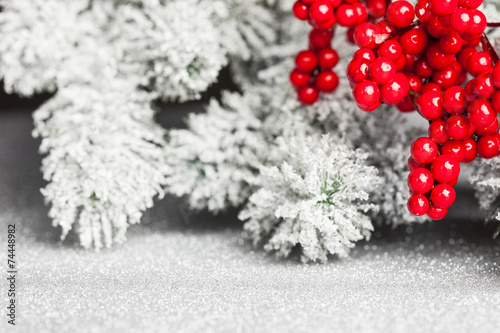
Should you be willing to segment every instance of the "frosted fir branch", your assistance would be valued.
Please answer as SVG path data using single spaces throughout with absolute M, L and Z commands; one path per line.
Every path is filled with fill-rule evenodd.
M 154 91 L 165 100 L 186 100 L 199 98 L 209 85 L 215 82 L 221 68 L 227 64 L 229 58 L 248 60 L 274 42 L 276 21 L 271 11 L 260 1 L 227 0 L 125 1 L 2 0 L 3 10 L 0 14 L 0 71 L 8 91 L 28 95 L 43 91 L 50 91 L 74 83 L 93 84 L 92 75 L 107 71 Z M 96 58 L 109 60 L 105 63 L 94 63 Z
M 475 162 L 475 172 L 468 179 L 476 191 L 475 195 L 478 200 L 481 209 L 488 210 L 494 209 L 496 211 L 491 215 L 495 215 L 498 210 L 498 207 L 494 207 L 494 203 L 500 195 L 500 157 L 495 157 L 491 159 L 484 159 L 479 162 Z
M 335 254 L 342 257 L 348 255 L 348 249 L 354 246 L 354 242 L 364 238 L 368 238 L 373 228 L 367 212 L 377 207 L 368 203 L 369 193 L 379 182 L 376 169 L 365 164 L 367 155 L 349 148 L 341 140 L 327 136 L 320 139 L 316 136 L 301 137 L 297 136 L 290 138 L 279 138 L 278 143 L 280 149 L 286 152 L 285 160 L 278 166 L 264 166 L 260 169 L 262 178 L 260 189 L 250 197 L 249 203 L 240 214 L 240 219 L 246 221 L 244 227 L 248 237 L 256 244 L 263 242 L 266 251 L 275 251 L 278 256 L 286 257 L 295 249 L 299 249 L 303 261 L 326 261 L 329 255 Z
M 223 105 L 213 100 L 208 107 L 206 114 L 191 115 L 188 120 L 189 130 L 172 130 L 169 134 L 169 143 L 167 150 L 169 169 L 167 180 L 168 191 L 178 196 L 187 196 L 191 209 L 207 209 L 216 213 L 229 207 L 235 207 L 240 205 L 249 197 L 251 189 L 259 181 L 257 177 L 261 158 L 258 153 L 267 145 L 262 133 L 262 123 L 255 115 L 253 109 L 262 102 L 258 95 L 250 95 L 242 96 L 235 93 L 231 94 L 227 93 L 223 98 Z
M 47 154 L 43 161 L 43 171 L 45 180 L 49 182 L 42 192 L 51 207 L 49 214 L 53 221 L 53 225 L 62 227 L 62 240 L 77 222 L 81 245 L 88 249 L 93 246 L 97 249 L 111 246 L 113 242 L 122 242 L 125 238 L 125 232 L 130 224 L 139 223 L 144 210 L 151 207 L 155 196 L 163 197 L 162 187 L 165 183 L 164 131 L 153 120 L 154 111 L 150 107 L 151 95 L 127 89 L 129 84 L 117 85 L 106 89 L 94 89 L 83 86 L 68 87 L 57 92 L 56 96 L 34 113 L 35 126 L 34 135 L 42 138 L 41 153 Z

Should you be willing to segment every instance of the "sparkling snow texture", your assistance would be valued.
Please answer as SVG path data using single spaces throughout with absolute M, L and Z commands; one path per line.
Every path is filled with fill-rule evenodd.
M 18 243 L 19 276 L 18 285 L 18 324 L 14 330 L 7 326 L 4 315 L 0 323 L 0 332 L 300 332 L 499 332 L 498 313 L 500 305 L 499 245 L 491 240 L 492 227 L 482 225 L 473 196 L 467 189 L 461 191 L 448 221 L 377 230 L 370 242 L 360 242 L 349 259 L 333 260 L 327 264 L 302 264 L 297 260 L 280 261 L 260 251 L 252 251 L 251 245 L 241 241 L 241 225 L 233 213 L 216 218 L 206 214 L 192 215 L 183 202 L 169 197 L 158 203 L 155 209 L 147 212 L 142 225 L 132 226 L 127 234 L 129 240 L 123 245 L 97 253 L 79 248 L 76 236 L 71 233 L 62 245 L 58 243 L 60 231 L 51 227 L 39 188 L 44 184 L 39 169 L 41 161 L 36 151 L 38 143 L 29 136 L 32 126 L 29 113 L 0 113 L 0 257 L 5 258 L 6 225 L 15 222 L 20 228 Z M 5 297 L 2 293 L 0 307 L 5 308 Z M 1 279 L 1 290 L 5 290 L 5 280 Z

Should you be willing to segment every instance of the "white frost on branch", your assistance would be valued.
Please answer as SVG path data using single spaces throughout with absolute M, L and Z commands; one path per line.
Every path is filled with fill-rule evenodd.
M 261 171 L 262 180 L 260 189 L 250 197 L 248 206 L 240 213 L 240 219 L 246 221 L 244 228 L 248 235 L 255 243 L 264 242 L 264 248 L 269 251 L 276 251 L 279 256 L 287 257 L 291 251 L 298 248 L 304 261 L 326 261 L 329 255 L 346 256 L 349 248 L 353 247 L 355 242 L 364 238 L 368 238 L 373 228 L 367 211 L 377 208 L 369 203 L 369 193 L 375 189 L 379 182 L 376 169 L 365 164 L 367 154 L 352 150 L 338 138 L 327 136 L 320 139 L 316 136 L 297 136 L 290 138 L 279 138 L 278 147 L 286 155 L 283 163 L 277 166 L 262 166 Z
M 183 101 L 198 98 L 217 78 L 219 71 L 229 60 L 248 61 L 275 41 L 277 21 L 267 3 L 257 0 L 0 0 L 0 75 L 7 91 L 29 96 L 41 92 L 56 92 L 55 96 L 35 113 L 35 135 L 43 137 L 42 152 L 48 154 L 43 163 L 44 176 L 50 184 L 42 191 L 52 207 L 50 213 L 54 223 L 63 227 L 63 239 L 77 221 L 82 246 L 111 246 L 112 240 L 121 241 L 129 224 L 139 222 L 143 211 L 152 205 L 153 198 L 162 192 L 161 187 L 165 184 L 166 166 L 163 132 L 154 122 L 152 104 L 156 99 Z
M 500 220 L 498 217 L 499 207 L 494 207 L 494 204 L 500 196 L 500 157 L 497 156 L 491 159 L 483 159 L 480 161 L 474 163 L 475 171 L 468 179 L 476 191 L 476 197 L 478 200 L 480 207 L 485 210 L 494 210 L 492 213 L 497 215 L 497 219 Z
M 151 97 L 147 94 L 127 89 L 128 84 L 117 85 L 115 81 L 115 86 L 105 89 L 95 89 L 84 86 L 74 86 L 59 90 L 55 96 L 34 113 L 35 127 L 34 136 L 43 138 L 40 151 L 47 155 L 43 161 L 44 179 L 50 183 L 41 191 L 52 206 L 49 214 L 53 219 L 54 226 L 61 226 L 63 239 L 76 221 L 81 243 L 86 249 L 92 246 L 98 249 L 103 246 L 110 247 L 113 242 L 122 242 L 125 238 L 125 232 L 130 224 L 138 223 L 145 209 L 150 208 L 153 204 L 153 197 L 163 195 L 162 187 L 165 183 L 164 170 L 167 162 L 164 153 L 164 130 L 153 122 L 154 111 L 150 107 Z
M 207 209 L 216 213 L 227 208 L 241 205 L 250 196 L 250 190 L 258 180 L 257 178 L 260 161 L 259 151 L 266 146 L 262 131 L 262 122 L 255 116 L 254 111 L 263 101 L 258 95 L 249 94 L 244 97 L 235 93 L 226 93 L 223 99 L 223 105 L 213 100 L 209 105 L 205 114 L 191 115 L 188 120 L 189 130 L 171 130 L 169 134 L 169 142 L 167 151 L 169 170 L 167 181 L 169 192 L 179 196 L 188 196 L 188 200 L 192 209 Z

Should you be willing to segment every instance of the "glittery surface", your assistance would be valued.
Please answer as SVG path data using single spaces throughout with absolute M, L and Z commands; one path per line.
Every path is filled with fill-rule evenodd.
M 394 229 L 380 228 L 370 242 L 360 243 L 347 260 L 334 260 L 324 265 L 303 265 L 294 260 L 282 261 L 258 251 L 241 240 L 241 226 L 232 213 L 217 217 L 189 212 L 179 199 L 167 198 L 146 214 L 143 224 L 131 227 L 126 244 L 98 253 L 79 249 L 73 236 L 60 245 L 58 241 L 59 230 L 51 227 L 39 188 L 44 184 L 39 171 L 40 157 L 37 153 L 38 142 L 30 137 L 31 120 L 28 112 L 8 112 L 0 114 L 0 270 L 6 274 L 6 224 L 15 222 L 18 227 L 18 321 L 15 329 L 6 325 L 5 309 L 0 318 L 0 332 L 307 332 L 500 332 L 500 273 L 499 269 L 500 247 L 491 238 L 493 226 L 483 224 L 471 192 L 465 188 L 458 190 L 459 200 L 447 221 Z M 1 309 L 6 307 L 5 282 L 2 278 Z

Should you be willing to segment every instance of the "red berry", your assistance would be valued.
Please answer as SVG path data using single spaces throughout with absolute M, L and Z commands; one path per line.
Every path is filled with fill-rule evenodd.
M 477 97 L 481 99 L 487 99 L 491 98 L 497 89 L 493 86 L 492 81 L 492 76 L 489 72 L 484 72 L 479 75 L 474 81 L 474 92 Z
M 439 151 L 436 143 L 432 139 L 424 137 L 421 137 L 414 141 L 411 147 L 411 155 L 416 162 L 422 164 L 428 164 L 434 161 L 437 156 Z
M 307 74 L 301 72 L 296 69 L 294 69 L 290 74 L 290 80 L 293 86 L 298 87 L 307 86 L 310 81 L 311 75 Z
M 356 13 L 357 17 L 356 20 L 356 25 L 362 24 L 363 23 L 367 21 L 368 17 L 368 13 L 366 7 L 362 4 L 358 2 L 356 2 L 352 4 Z
M 409 96 L 405 96 L 400 102 L 396 104 L 397 109 L 401 112 L 405 112 L 403 113 L 415 111 L 415 108 L 413 103 L 410 97 Z
M 347 69 L 347 77 L 350 83 L 352 84 L 356 84 L 361 82 L 367 79 L 368 77 L 368 73 L 369 63 L 367 60 L 355 59 L 354 59 L 348 64 Z
M 417 93 L 420 94 L 422 89 L 422 80 L 417 76 L 412 74 L 408 74 L 407 76 L 406 74 L 411 90 L 412 90 Z
M 332 29 L 336 22 L 336 18 L 335 15 L 333 15 L 326 21 L 322 22 L 318 22 L 314 20 L 310 20 L 309 22 L 312 26 L 322 30 L 327 30 Z
M 476 135 L 481 137 L 484 136 L 488 135 L 492 135 L 498 132 L 499 127 L 499 123 L 498 119 L 494 119 L 496 120 L 489 126 L 485 128 L 476 128 L 475 133 Z
M 310 12 L 311 18 L 315 21 L 320 23 L 323 22 L 330 20 L 333 15 L 334 15 L 333 8 L 331 4 L 328 0 L 317 0 L 312 4 L 310 8 Z
M 374 82 L 369 80 L 365 80 L 354 87 L 353 94 L 355 100 L 358 106 L 363 107 L 369 107 L 375 105 L 380 99 L 380 91 L 378 85 Z
M 445 89 L 454 85 L 455 85 L 458 79 L 458 74 L 452 66 L 450 66 L 442 70 L 437 71 L 436 70 L 432 76 L 432 81 L 436 83 L 440 86 L 441 89 Z
M 455 140 L 461 140 L 465 139 L 469 137 L 470 125 L 469 120 L 464 116 L 459 114 L 455 114 L 448 118 L 446 122 L 445 128 L 446 132 L 449 136 L 451 138 Z
M 382 86 L 380 90 L 381 101 L 386 104 L 390 105 L 394 105 L 400 102 L 404 97 L 408 95 L 410 88 L 407 77 L 401 73 L 396 73 L 395 77 L 387 83 Z
M 466 8 L 470 9 L 474 9 L 478 7 L 482 4 L 483 0 L 459 0 L 459 4 Z
M 305 51 L 300 51 L 297 55 L 295 59 L 295 61 L 297 69 L 303 72 L 311 72 L 316 68 L 317 62 L 317 58 L 315 54 L 311 51 L 307 50 L 303 50 Z
M 309 8 L 306 4 L 301 1 L 296 1 L 293 6 L 293 13 L 296 18 L 300 20 L 307 20 L 309 17 Z
M 387 20 L 383 19 L 379 21 L 376 24 L 378 28 L 380 33 L 386 34 L 390 34 L 395 31 L 396 28 L 390 24 Z
M 386 1 L 384 0 L 366 0 L 365 4 L 367 9 L 371 16 L 376 19 L 384 16 L 386 11 Z
M 330 46 L 332 37 L 332 32 L 324 30 L 318 29 L 312 29 L 309 35 L 309 41 L 312 48 L 318 49 L 322 49 Z
M 455 54 L 459 52 L 462 48 L 462 40 L 460 36 L 457 32 L 450 30 L 440 39 L 439 44 L 440 51 L 444 53 L 451 54 Z
M 420 194 L 416 194 L 416 195 L 411 196 L 408 202 L 407 206 L 410 213 L 416 216 L 421 216 L 425 214 L 426 214 L 429 209 L 430 203 L 429 205 L 429 201 L 424 195 Z
M 416 61 L 413 70 L 414 68 L 414 74 L 422 78 L 428 78 L 432 76 L 433 72 L 433 70 L 425 59 L 420 59 Z
M 466 32 L 471 29 L 470 28 L 472 24 L 472 16 L 469 10 L 465 8 L 459 8 L 455 10 L 453 14 L 451 14 L 450 21 L 450 25 L 453 30 L 457 32 Z
M 443 93 L 442 104 L 445 111 L 451 114 L 464 113 L 467 107 L 467 103 L 465 99 L 465 91 L 463 87 L 457 86 L 453 86 L 446 89 Z
M 367 48 L 360 48 L 354 53 L 353 58 L 353 59 L 357 59 L 366 60 L 370 62 L 371 62 L 376 59 L 374 52 L 371 50 Z
M 444 27 L 441 23 L 437 17 L 435 17 L 427 23 L 425 27 L 426 27 L 427 32 L 433 37 L 438 39 L 442 37 L 448 30 L 448 28 Z
M 384 84 L 391 80 L 395 77 L 396 71 L 395 64 L 390 59 L 379 57 L 372 62 L 369 67 L 369 75 L 371 80 L 378 84 Z
M 384 57 L 396 62 L 403 54 L 401 46 L 399 43 L 393 40 L 389 40 L 380 45 L 378 52 L 380 57 Z
M 461 161 L 464 163 L 468 163 L 472 161 L 476 158 L 477 154 L 477 145 L 475 140 L 471 138 L 469 138 L 462 141 L 463 145 L 464 143 L 465 152 L 465 156 L 463 160 Z
M 444 111 L 442 105 L 442 95 L 440 92 L 431 91 L 423 93 L 419 98 L 418 97 L 415 101 L 418 110 L 421 115 L 426 119 L 431 120 L 435 120 L 440 119 L 444 115 Z
M 431 68 L 438 70 L 444 69 L 452 64 L 455 58 L 453 54 L 446 54 L 440 51 L 439 44 L 435 44 L 427 48 L 426 54 L 426 59 L 429 64 Z
M 380 105 L 380 101 L 377 101 L 377 102 L 367 107 L 361 106 L 358 105 L 359 108 L 364 111 L 369 112 L 373 111 L 379 107 Z
M 466 85 L 464 90 L 465 98 L 468 103 L 470 103 L 474 102 L 477 98 L 477 97 L 474 92 L 475 80 L 476 79 L 471 79 L 473 80 L 468 81 Z
M 458 57 L 457 58 L 459 62 L 462 66 L 463 68 L 467 68 L 467 63 L 469 58 L 474 54 L 478 52 L 475 48 L 471 47 L 465 47 L 458 53 Z
M 493 109 L 498 113 L 500 110 L 500 92 L 496 92 L 493 96 L 491 101 Z
M 441 93 L 441 90 L 439 85 L 435 83 L 431 82 L 429 82 L 422 86 L 421 93 L 422 94 L 424 94 L 428 92 L 437 92 Z
M 433 207 L 430 207 L 427 213 L 427 216 L 433 220 L 440 220 L 444 218 L 446 216 L 447 212 L 447 208 L 442 208 L 435 206 L 431 206 Z
M 426 48 L 428 44 L 428 37 L 426 33 L 421 29 L 414 28 L 407 32 L 401 35 L 399 41 L 403 52 L 407 54 L 418 54 Z
M 465 157 L 465 149 L 464 145 L 461 141 L 457 141 L 453 140 L 444 144 L 441 148 L 441 153 L 444 154 L 448 154 L 454 157 L 457 161 L 461 162 Z
M 441 183 L 449 183 L 455 180 L 459 176 L 460 170 L 460 166 L 459 162 L 450 155 L 444 154 L 435 158 L 431 165 L 431 172 L 435 180 Z
M 434 121 L 429 125 L 428 132 L 429 136 L 432 140 L 438 144 L 443 144 L 449 141 L 450 139 L 448 135 L 445 130 L 445 126 L 446 122 L 441 119 L 439 119 Z
M 377 27 L 374 23 L 366 22 L 360 25 L 355 29 L 354 36 L 354 40 L 357 46 L 361 48 L 367 48 L 372 49 L 377 46 L 376 41 L 376 37 L 379 32 Z
M 498 62 L 495 66 L 493 71 L 492 74 L 492 82 L 495 87 L 500 88 L 500 62 Z
M 451 15 L 456 9 L 458 5 L 458 0 L 429 0 L 430 9 L 436 14 L 442 16 L 447 15 Z
M 480 11 L 475 9 L 471 9 L 470 13 L 472 17 L 472 23 L 467 32 L 470 35 L 479 35 L 483 33 L 487 26 L 487 21 L 486 16 Z
M 339 58 L 338 54 L 334 49 L 330 48 L 323 48 L 318 54 L 318 64 L 322 69 L 326 69 L 327 70 L 332 68 L 336 66 L 339 60 Z
M 348 4 L 342 4 L 337 8 L 336 13 L 336 17 L 337 21 L 340 26 L 349 27 L 351 27 L 356 26 L 358 17 L 357 13 L 355 9 L 352 5 Z
M 416 194 L 423 194 L 431 190 L 434 184 L 434 180 L 429 170 L 424 168 L 417 168 L 410 173 L 408 177 L 408 185 L 411 191 Z
M 415 15 L 414 7 L 407 1 L 402 0 L 402 1 L 393 2 L 388 6 L 386 14 L 387 20 L 394 26 L 400 28 L 404 28 L 409 26 L 413 22 Z
M 428 166 L 418 163 L 410 156 L 408 159 L 408 167 L 410 171 L 413 171 L 418 168 L 428 168 Z
M 405 66 L 402 71 L 405 73 L 409 73 L 414 71 L 413 70 L 416 60 L 414 55 L 409 54 L 405 54 L 406 63 Z
M 401 56 L 395 63 L 394 61 L 395 67 L 397 72 L 402 72 L 406 65 L 406 58 L 405 56 Z
M 335 8 L 339 6 L 342 2 L 342 0 L 329 0 L 333 8 Z
M 333 92 L 337 87 L 339 83 L 339 81 L 338 77 L 335 73 L 330 71 L 325 71 L 327 72 L 320 72 L 315 79 L 315 87 L 321 92 Z
M 489 159 L 494 157 L 498 155 L 500 148 L 500 143 L 498 138 L 494 135 L 488 135 L 479 139 L 477 143 L 477 151 L 480 156 L 486 159 Z
M 306 86 L 299 89 L 297 93 L 298 93 L 298 97 L 299 101 L 306 105 L 311 105 L 315 103 L 318 100 L 319 96 L 317 89 L 313 87 Z
M 451 206 L 454 202 L 456 198 L 456 193 L 452 186 L 445 184 L 439 184 L 432 189 L 431 194 L 431 200 L 434 205 L 441 208 L 447 208 Z
M 422 0 L 418 1 L 415 7 L 416 16 L 422 21 L 425 22 L 429 21 L 435 18 L 435 14 L 430 10 L 429 1 L 430 0 Z
M 490 126 L 494 122 L 497 117 L 497 113 L 493 109 L 491 104 L 489 100 L 480 99 L 471 103 L 468 108 L 468 116 L 472 124 L 479 128 L 484 128 Z
M 481 73 L 492 67 L 492 59 L 488 52 L 484 51 L 480 51 L 471 55 L 467 61 L 467 68 L 469 72 L 470 73 L 474 76 L 478 76 Z

